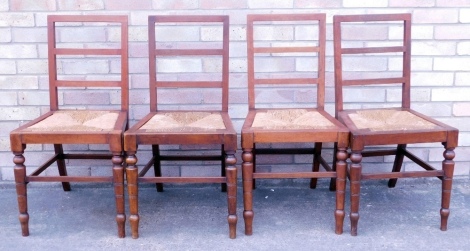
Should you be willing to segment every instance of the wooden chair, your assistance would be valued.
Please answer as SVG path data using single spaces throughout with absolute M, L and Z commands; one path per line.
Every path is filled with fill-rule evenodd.
M 105 16 L 91 15 L 87 16 L 63 15 L 51 15 L 47 17 L 48 27 L 49 88 L 50 98 L 50 111 L 11 132 L 10 137 L 15 166 L 14 171 L 22 232 L 23 236 L 29 236 L 27 201 L 27 183 L 32 182 L 62 182 L 63 189 L 67 192 L 71 190 L 69 182 L 108 182 L 113 183 L 116 203 L 118 232 L 119 237 L 125 237 L 124 178 L 122 134 L 127 127 L 128 97 L 128 46 L 127 37 L 128 21 L 127 16 Z M 72 22 L 77 24 L 86 23 L 112 23 L 120 25 L 120 48 L 116 49 L 100 48 L 72 48 L 56 47 L 57 40 L 56 23 Z M 66 80 L 58 78 L 58 57 L 73 56 L 79 55 L 87 56 L 94 55 L 107 56 L 112 55 L 121 59 L 120 73 L 120 80 L 106 81 L 76 80 Z M 98 87 L 102 88 L 109 87 L 121 90 L 120 109 L 114 110 L 81 110 L 59 109 L 59 88 L 64 89 L 76 88 L 79 87 L 86 89 Z M 67 159 L 108 159 L 112 161 L 112 176 L 67 176 L 66 163 Z M 54 144 L 55 155 L 30 174 L 26 174 L 24 151 L 28 144 Z M 105 144 L 109 146 L 111 154 L 64 153 L 63 144 Z M 44 171 L 56 162 L 60 176 L 40 176 Z M 84 108 L 89 104 L 83 104 Z
M 343 230 L 346 171 L 346 163 L 349 132 L 346 127 L 324 111 L 325 87 L 325 14 L 268 14 L 264 15 L 248 15 L 247 20 L 248 76 L 248 89 L 249 111 L 242 129 L 242 142 L 244 209 L 245 235 L 252 235 L 253 207 L 253 196 L 254 180 L 259 179 L 304 178 L 311 178 L 310 187 L 315 189 L 317 178 L 332 178 L 332 183 L 336 182 L 336 186 L 330 186 L 336 189 L 335 232 L 340 235 Z M 318 71 L 305 78 L 274 77 L 268 78 L 255 76 L 255 55 L 262 53 L 311 53 L 318 56 L 318 68 L 311 71 Z M 318 40 L 312 39 L 317 45 L 296 46 L 280 47 L 274 47 L 254 46 L 254 36 L 256 25 L 261 25 L 267 22 L 287 22 L 291 25 L 307 24 L 318 28 L 318 34 L 314 33 L 309 35 L 318 35 Z M 255 107 L 255 87 L 268 84 L 287 87 L 297 84 L 310 85 L 313 90 L 317 87 L 316 105 L 313 101 L 310 105 L 317 108 L 275 108 L 263 109 Z M 262 172 L 256 169 L 256 156 L 262 154 L 309 154 L 313 156 L 313 163 L 312 172 Z M 333 161 L 335 165 L 331 168 L 321 156 L 322 142 L 332 142 L 337 145 L 338 151 Z M 258 147 L 262 144 L 269 144 L 272 143 L 315 143 L 313 148 L 278 148 Z M 326 172 L 319 172 L 320 165 L 325 168 Z
M 157 183 L 157 191 L 163 191 L 162 183 L 221 183 L 227 185 L 229 235 L 231 239 L 236 237 L 236 225 L 237 221 L 236 210 L 237 176 L 235 152 L 237 147 L 237 137 L 228 113 L 229 45 L 229 16 L 198 16 L 149 16 L 148 21 L 149 34 L 150 98 L 150 113 L 125 133 L 124 139 L 127 156 L 126 161 L 128 166 L 126 171 L 130 204 L 130 221 L 133 238 L 138 238 L 138 226 L 139 222 L 138 207 L 138 183 Z M 222 59 L 221 81 L 166 81 L 159 79 L 156 69 L 157 57 L 163 56 L 195 56 L 199 57 L 216 56 Z M 156 33 L 156 25 L 164 25 L 169 23 L 177 25 L 183 23 L 195 25 L 211 24 L 224 27 L 221 42 L 222 48 L 211 49 L 195 48 L 188 49 L 188 44 L 184 45 L 182 49 L 164 49 L 156 48 L 156 35 L 161 38 L 169 34 Z M 163 110 L 158 108 L 158 94 L 164 88 L 194 88 L 194 93 L 203 88 L 218 88 L 221 92 L 221 110 L 199 110 L 195 107 L 190 110 Z M 222 177 L 162 177 L 161 160 L 170 161 L 204 160 L 221 161 L 222 167 Z M 221 154 L 212 156 L 195 154 L 182 156 L 168 155 L 163 155 L 159 146 L 166 145 L 194 145 L 201 147 L 208 145 L 221 145 Z M 136 152 L 139 145 L 152 145 L 153 157 L 138 174 Z M 143 177 L 153 165 L 155 172 L 155 177 Z M 177 95 L 178 91 L 174 90 L 171 94 Z
M 454 163 L 453 159 L 455 155 L 454 150 L 457 145 L 458 130 L 417 112 L 410 108 L 410 70 L 411 48 L 411 14 L 381 14 L 377 15 L 356 15 L 334 16 L 334 45 L 335 75 L 336 117 L 351 130 L 350 141 L 351 152 L 350 156 L 351 164 L 349 174 L 351 189 L 351 235 L 357 235 L 358 216 L 361 181 L 371 179 L 390 179 L 387 186 L 394 187 L 398 178 L 431 177 L 437 177 L 442 180 L 441 230 L 445 231 L 447 227 Z M 402 92 L 401 108 L 354 109 L 343 109 L 343 88 L 347 87 L 371 85 L 372 84 L 401 84 Z M 398 53 L 403 63 L 403 70 L 399 77 L 374 78 L 362 77 L 346 79 L 343 75 L 346 62 L 343 55 L 356 54 L 375 54 L 388 55 L 383 53 L 393 56 Z M 347 48 L 342 37 L 342 26 L 347 25 L 375 25 L 379 23 L 383 25 L 398 24 L 403 27 L 402 44 L 397 46 L 379 46 L 373 47 Z M 437 170 L 406 149 L 408 143 L 441 142 L 445 148 L 443 155 L 442 170 Z M 362 172 L 362 157 L 382 156 L 395 154 L 395 160 L 391 172 L 378 172 L 368 173 Z M 405 156 L 424 169 L 426 171 L 401 171 L 402 164 Z M 363 151 L 367 146 L 388 145 L 398 144 L 396 149 Z M 367 59 L 366 55 L 361 56 Z

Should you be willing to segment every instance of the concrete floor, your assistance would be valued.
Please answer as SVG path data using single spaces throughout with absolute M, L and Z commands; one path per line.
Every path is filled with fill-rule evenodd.
M 147 185 L 140 188 L 140 239 L 131 239 L 129 224 L 125 224 L 127 237 L 123 239 L 117 237 L 112 186 L 101 186 L 90 184 L 72 184 L 72 192 L 63 192 L 58 184 L 33 184 L 28 186 L 30 223 L 30 237 L 22 237 L 18 218 L 16 195 L 13 183 L 0 183 L 0 250 L 194 250 L 470 250 L 470 181 L 457 179 L 454 183 L 448 231 L 439 231 L 440 181 L 399 182 L 396 188 L 390 189 L 386 186 L 386 181 L 370 181 L 364 184 L 362 189 L 358 237 L 350 236 L 349 216 L 345 220 L 343 235 L 334 234 L 334 193 L 328 191 L 328 182 L 323 179 L 315 190 L 309 189 L 306 181 L 285 187 L 275 183 L 263 183 L 254 191 L 254 224 L 252 236 L 244 236 L 242 192 L 239 188 L 237 238 L 233 240 L 228 238 L 226 194 L 220 192 L 219 187 L 214 185 L 202 186 L 168 185 L 163 193 L 157 193 L 153 186 Z M 348 192 L 346 213 L 349 213 L 349 196 Z

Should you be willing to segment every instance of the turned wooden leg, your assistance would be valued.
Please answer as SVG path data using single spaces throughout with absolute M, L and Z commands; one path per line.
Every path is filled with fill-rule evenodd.
M 130 214 L 129 220 L 131 228 L 132 238 L 136 239 L 139 237 L 138 230 L 139 223 L 138 206 L 138 170 L 136 165 L 137 159 L 134 153 L 128 153 L 128 157 L 126 159 L 127 166 L 126 171 L 127 184 L 129 200 Z
M 237 170 L 235 164 L 236 164 L 236 160 L 234 152 L 227 152 L 225 161 L 226 165 L 226 187 L 227 191 L 228 209 L 228 218 L 227 216 L 229 227 L 229 237 L 232 239 L 236 238 L 236 232 L 237 216 L 236 212 L 237 204 Z
M 362 156 L 361 151 L 353 151 L 350 157 L 352 163 L 350 169 L 350 182 L 351 210 L 350 214 L 351 228 L 351 236 L 357 236 L 357 231 L 359 216 L 359 207 L 360 193 L 362 165 L 361 166 Z
M 441 218 L 441 224 L 440 228 L 443 232 L 447 230 L 447 225 L 448 219 L 450 212 L 449 208 L 450 204 L 452 186 L 452 182 L 455 162 L 453 160 L 455 156 L 454 148 L 447 148 L 447 146 L 443 154 L 444 158 L 442 164 L 442 168 L 444 173 L 442 181 L 442 199 L 440 212 Z
M 320 142 L 316 143 L 315 144 L 314 153 L 312 169 L 312 172 L 318 172 L 320 167 L 320 160 L 322 147 L 322 143 Z M 312 178 L 310 182 L 310 187 L 311 189 L 315 189 L 317 184 L 317 178 Z
M 253 158 L 252 149 L 248 148 L 244 148 L 242 156 L 243 162 L 242 167 L 243 189 L 244 206 L 244 210 L 243 214 L 245 225 L 245 235 L 252 235 L 252 224 L 254 215 L 252 206 L 253 198 Z
M 54 147 L 55 153 L 59 155 L 59 157 L 57 160 L 57 164 L 60 177 L 61 176 L 67 176 L 66 166 L 63 153 L 63 148 L 61 144 L 54 144 Z M 66 191 L 71 191 L 71 187 L 69 182 L 62 182 L 63 190 Z
M 252 162 L 251 160 L 252 166 L 252 171 L 253 169 L 252 173 L 256 173 L 256 145 L 253 146 L 255 147 L 251 150 L 252 156 Z M 256 189 L 256 181 L 253 177 L 252 182 L 252 188 L 253 190 Z
M 406 148 L 406 144 L 399 144 L 397 148 L 397 152 L 395 158 L 394 164 L 393 167 L 392 172 L 400 172 L 403 162 Z M 388 187 L 392 188 L 395 187 L 396 184 L 398 179 L 396 178 L 391 178 L 388 183 Z
M 126 219 L 125 212 L 124 189 L 124 175 L 123 158 L 121 153 L 113 153 L 112 161 L 113 165 L 113 182 L 115 195 L 116 207 L 116 213 L 117 211 L 116 220 L 118 228 L 118 234 L 119 238 L 125 238 L 125 223 Z
M 221 163 L 222 161 L 221 170 L 221 175 L 222 177 L 226 177 L 226 168 L 227 164 L 226 162 L 227 158 L 227 154 L 225 152 L 224 145 L 222 145 L 222 151 L 221 153 L 223 157 Z M 227 184 L 225 183 L 221 183 L 221 191 L 223 192 L 227 192 Z
M 336 154 L 336 175 L 337 173 L 336 180 L 336 199 L 335 222 L 335 227 L 336 225 L 335 232 L 337 234 L 343 234 L 343 226 L 345 214 L 344 208 L 345 200 L 346 177 L 346 173 L 347 163 L 346 164 L 347 155 L 346 148 L 339 148 Z
M 29 236 L 29 218 L 27 202 L 27 197 L 26 168 L 24 164 L 25 160 L 24 155 L 23 157 L 23 152 L 14 152 L 15 156 L 14 155 L 13 161 L 15 164 L 14 171 L 16 187 L 18 204 L 19 214 L 19 219 L 21 226 L 23 236 Z
M 152 150 L 154 161 L 154 173 L 155 177 L 161 177 L 162 175 L 161 167 L 160 154 L 159 145 L 152 145 Z M 161 183 L 156 183 L 156 188 L 158 192 L 163 192 L 163 184 Z

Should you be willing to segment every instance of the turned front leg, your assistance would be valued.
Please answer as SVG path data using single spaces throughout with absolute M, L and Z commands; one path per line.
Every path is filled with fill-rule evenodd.
M 124 189 L 124 175 L 123 158 L 120 153 L 113 153 L 112 161 L 113 165 L 113 181 L 115 197 L 116 205 L 116 213 L 117 211 L 116 220 L 118 228 L 118 234 L 119 238 L 125 238 L 125 223 L 126 219 L 125 212 Z
M 227 218 L 229 226 L 229 237 L 233 239 L 236 238 L 236 232 L 237 216 L 236 212 L 237 204 L 237 170 L 235 166 L 236 162 L 236 159 L 233 152 L 226 153 L 225 165 L 226 171 L 225 170 L 226 178 L 226 186 L 228 205 L 228 216 Z
M 345 198 L 346 179 L 346 175 L 347 171 L 346 172 L 347 165 L 346 160 L 348 155 L 345 148 L 338 148 L 336 155 L 336 196 L 335 224 L 336 228 L 334 229 L 336 234 L 343 234 L 343 226 L 345 214 L 344 210 Z
M 252 193 L 253 189 L 253 156 L 252 149 L 248 148 L 244 148 L 242 156 L 243 161 L 242 168 L 243 188 L 244 206 L 244 210 L 243 214 L 245 225 L 245 235 L 252 235 L 252 224 L 254 215 L 252 205 L 253 197 Z
M 450 212 L 449 208 L 450 204 L 452 186 L 452 182 L 455 162 L 453 160 L 455 156 L 454 148 L 446 148 L 443 154 L 444 158 L 442 163 L 442 167 L 444 174 L 442 180 L 442 199 L 440 212 L 441 218 L 441 224 L 440 228 L 443 232 L 447 230 L 447 225 L 448 219 Z
M 352 163 L 350 169 L 350 187 L 351 195 L 350 193 L 351 207 L 350 217 L 351 225 L 351 236 L 357 236 L 357 231 L 359 216 L 359 207 L 360 195 L 361 177 L 362 167 L 361 163 L 362 159 L 362 155 L 360 151 L 355 151 L 351 154 L 350 159 Z
M 127 184 L 129 200 L 130 214 L 129 221 L 131 228 L 132 239 L 133 238 L 135 239 L 139 237 L 138 230 L 139 223 L 138 206 L 138 170 L 136 165 L 137 159 L 135 153 L 128 154 L 128 156 L 126 159 L 127 166 L 126 171 Z
M 23 236 L 29 236 L 29 218 L 27 202 L 26 172 L 26 168 L 24 164 L 25 160 L 24 155 L 23 157 L 23 152 L 15 152 L 15 157 L 14 155 L 13 161 L 15 164 L 14 171 L 16 187 L 18 205 L 19 213 L 19 219 L 21 226 Z

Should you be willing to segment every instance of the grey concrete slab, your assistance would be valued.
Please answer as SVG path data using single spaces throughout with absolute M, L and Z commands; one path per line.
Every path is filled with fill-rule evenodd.
M 307 183 L 299 182 L 285 188 L 276 183 L 263 182 L 254 192 L 254 232 L 252 236 L 244 236 L 242 193 L 239 188 L 237 238 L 233 240 L 228 238 L 226 194 L 221 192 L 218 186 L 168 186 L 163 193 L 157 193 L 153 186 L 146 185 L 140 189 L 140 239 L 131 239 L 129 224 L 126 224 L 127 237 L 123 239 L 117 237 L 112 187 L 87 184 L 72 185 L 72 192 L 63 192 L 59 185 L 42 185 L 34 184 L 29 186 L 30 237 L 22 237 L 18 220 L 16 194 L 13 184 L 0 184 L 0 250 L 189 250 L 466 250 L 470 250 L 470 181 L 458 180 L 454 183 L 448 232 L 439 231 L 440 182 L 399 182 L 396 188 L 388 189 L 385 181 L 371 181 L 364 184 L 361 193 L 361 204 L 358 237 L 350 236 L 349 217 L 345 219 L 344 233 L 338 236 L 334 232 L 334 193 L 328 191 L 328 181 L 320 181 L 317 190 L 309 189 Z M 350 205 L 347 200 L 347 214 Z

